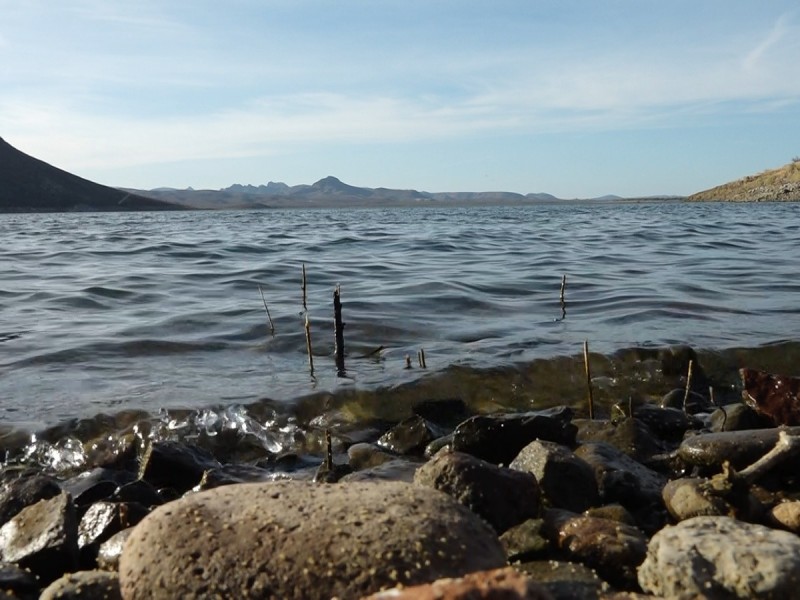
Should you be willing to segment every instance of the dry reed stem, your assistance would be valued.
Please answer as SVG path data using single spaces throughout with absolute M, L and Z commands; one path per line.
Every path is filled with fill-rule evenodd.
M 342 308 L 340 290 L 340 286 L 337 284 L 333 294 L 334 318 L 335 348 L 334 349 L 335 361 L 338 374 L 341 376 L 345 374 L 345 364 L 344 355 L 345 353 L 343 332 L 345 325 L 342 319 Z
M 314 367 L 312 349 L 312 342 L 311 337 L 310 322 L 308 314 L 306 314 L 305 319 L 305 327 L 306 343 L 309 363 L 310 373 L 313 378 L 314 375 Z
M 584 361 L 586 379 L 588 391 L 589 417 L 590 421 L 594 419 L 594 406 L 593 391 L 589 358 L 588 340 L 585 340 L 583 345 Z
M 269 322 L 271 335 L 274 336 L 275 330 L 273 321 L 270 314 L 263 292 L 261 285 L 259 283 L 258 287 L 262 300 Z
M 561 319 L 565 319 L 566 315 L 565 289 L 566 285 L 566 275 L 563 275 L 561 284 L 560 293 L 560 302 L 562 314 Z
M 307 311 L 307 280 L 305 263 L 302 263 L 302 286 L 301 284 L 302 291 L 302 295 L 303 309 Z
M 690 359 L 688 365 L 688 369 L 686 383 L 685 392 L 683 400 L 683 412 L 686 413 L 688 400 L 689 399 L 693 370 L 693 361 L 694 360 Z

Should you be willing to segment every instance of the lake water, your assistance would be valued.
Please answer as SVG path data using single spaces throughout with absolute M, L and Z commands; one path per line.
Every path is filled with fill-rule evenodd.
M 793 203 L 732 204 L 728 203 L 568 203 L 515 207 L 434 207 L 217 212 L 0 215 L 0 422 L 7 431 L 36 432 L 57 425 L 60 436 L 92 421 L 94 432 L 146 415 L 165 421 L 214 418 L 266 420 L 288 414 L 291 421 L 321 419 L 362 422 L 375 418 L 402 419 L 411 404 L 422 399 L 459 397 L 480 410 L 532 408 L 564 403 L 581 408 L 586 395 L 582 343 L 589 340 L 598 405 L 653 399 L 681 382 L 663 373 L 663 349 L 678 344 L 691 344 L 720 395 L 737 394 L 735 368 L 745 365 L 800 375 L 800 207 Z M 338 376 L 334 360 L 332 293 L 341 284 L 346 352 L 346 377 Z M 308 363 L 301 284 L 302 264 L 307 270 L 307 304 L 314 359 L 313 378 Z M 274 336 L 269 330 L 259 284 L 274 322 Z M 566 275 L 564 319 L 560 299 L 561 280 Z M 419 350 L 424 350 L 427 368 L 419 367 Z

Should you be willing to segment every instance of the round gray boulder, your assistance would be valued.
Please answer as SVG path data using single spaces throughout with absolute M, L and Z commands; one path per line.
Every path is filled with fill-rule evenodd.
M 360 597 L 398 584 L 411 585 L 505 565 L 505 554 L 494 532 L 481 519 L 449 497 L 432 489 L 395 482 L 324 485 L 293 481 L 223 486 L 182 498 L 156 509 L 133 530 L 123 549 L 119 567 L 121 592 L 126 599 L 175 597 L 302 598 Z
M 645 561 L 639 568 L 638 581 L 643 590 L 652 594 L 672 598 L 795 598 L 800 580 L 800 537 L 788 532 L 780 531 L 722 516 L 700 516 L 685 520 L 676 525 L 664 528 L 651 539 Z

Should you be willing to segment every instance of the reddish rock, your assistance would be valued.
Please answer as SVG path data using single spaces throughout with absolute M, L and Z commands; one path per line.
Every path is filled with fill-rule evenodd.
M 553 597 L 543 587 L 513 568 L 506 568 L 472 573 L 463 577 L 441 579 L 429 584 L 409 587 L 398 587 L 374 594 L 362 600 L 522 600 L 549 600 Z
M 776 426 L 785 425 L 800 425 L 800 378 L 772 374 L 750 368 L 741 368 L 740 373 L 743 384 L 743 400 L 760 414 L 770 418 Z

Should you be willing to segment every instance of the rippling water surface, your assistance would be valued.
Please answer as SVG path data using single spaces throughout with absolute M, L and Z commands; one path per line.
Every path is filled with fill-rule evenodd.
M 570 203 L 519 207 L 278 210 L 228 212 L 0 215 L 0 423 L 30 430 L 108 413 L 270 405 L 275 411 L 339 409 L 352 417 L 399 414 L 412 400 L 455 397 L 484 406 L 535 406 L 559 402 L 580 403 L 584 397 L 582 343 L 589 340 L 601 403 L 665 392 L 654 351 L 674 344 L 691 344 L 724 388 L 740 363 L 800 374 L 800 208 L 794 204 Z M 344 307 L 347 377 L 338 377 L 333 358 L 332 291 L 339 283 Z M 301 268 L 306 264 L 315 374 L 310 377 L 303 324 Z M 257 285 L 261 285 L 276 327 L 272 336 Z M 566 316 L 563 320 L 559 295 L 562 275 L 566 275 Z M 418 350 L 424 349 L 427 369 L 418 367 Z

